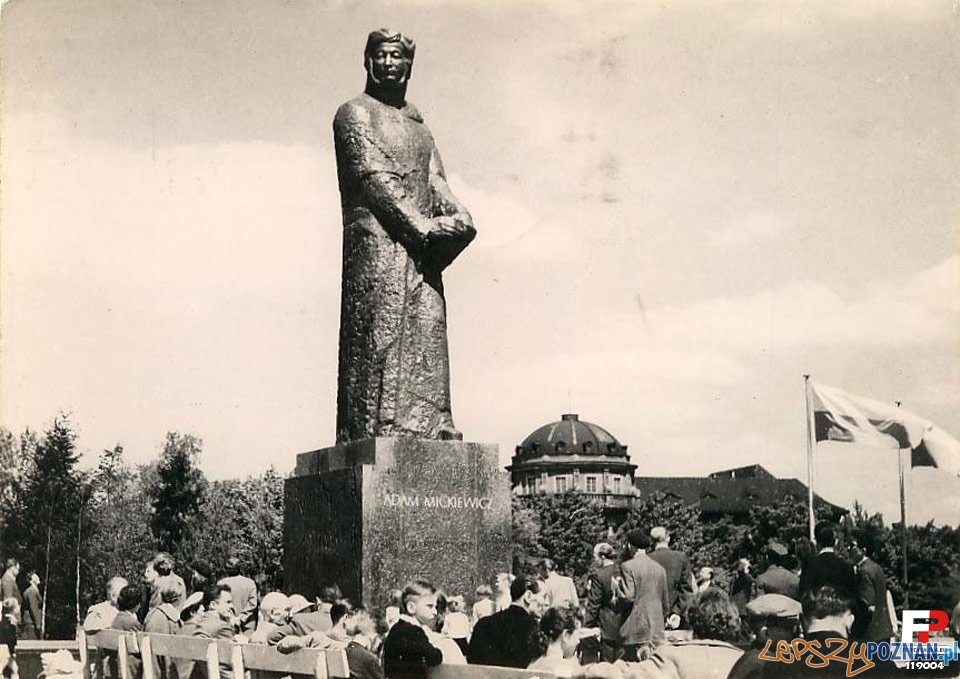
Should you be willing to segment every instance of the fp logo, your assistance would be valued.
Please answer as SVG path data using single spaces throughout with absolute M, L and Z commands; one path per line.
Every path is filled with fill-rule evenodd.
M 903 644 L 924 643 L 929 643 L 929 633 L 946 629 L 949 621 L 946 611 L 940 610 L 904 610 L 902 620 L 902 633 L 901 640 Z

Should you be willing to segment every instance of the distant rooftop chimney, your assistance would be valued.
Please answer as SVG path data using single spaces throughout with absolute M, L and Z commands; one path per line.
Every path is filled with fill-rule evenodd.
M 579 415 L 574 413 L 572 414 L 562 414 L 561 418 L 563 422 L 564 421 L 579 421 Z

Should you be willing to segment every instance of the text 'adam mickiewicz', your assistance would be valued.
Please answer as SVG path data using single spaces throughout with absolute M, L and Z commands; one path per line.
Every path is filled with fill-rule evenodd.
M 489 498 L 443 495 L 423 496 L 412 496 L 395 493 L 390 493 L 383 496 L 383 504 L 387 507 L 443 508 L 470 509 L 488 510 L 493 500 Z

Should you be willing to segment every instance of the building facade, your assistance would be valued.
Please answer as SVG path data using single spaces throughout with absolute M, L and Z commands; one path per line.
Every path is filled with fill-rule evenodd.
M 516 447 L 514 456 L 508 467 L 514 494 L 520 496 L 573 492 L 593 498 L 604 506 L 613 509 L 628 509 L 638 493 L 634 488 L 634 474 L 637 466 L 630 462 L 626 447 L 605 429 L 595 424 L 580 420 L 578 414 L 563 414 L 560 420 L 541 426 L 529 435 Z

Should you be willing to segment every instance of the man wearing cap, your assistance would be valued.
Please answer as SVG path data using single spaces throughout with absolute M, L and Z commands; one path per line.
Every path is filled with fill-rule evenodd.
M 654 550 L 649 553 L 650 558 L 661 565 L 667 574 L 667 584 L 670 597 L 668 612 L 667 628 L 678 629 L 681 619 L 694 599 L 694 581 L 691 566 L 685 554 L 669 547 L 671 536 L 665 527 L 657 526 L 651 530 L 650 535 L 655 545 Z
M 762 660 L 758 657 L 768 641 L 774 645 L 781 640 L 789 641 L 799 636 L 801 607 L 798 601 L 780 594 L 762 594 L 746 605 L 745 616 L 749 622 L 755 636 L 751 647 L 738 660 L 731 669 L 727 679 L 757 679 L 764 676 L 764 668 L 771 662 Z
M 625 602 L 632 605 L 620 631 L 624 652 L 623 659 L 627 661 L 642 660 L 649 656 L 655 647 L 665 642 L 665 612 L 669 610 L 669 597 L 666 572 L 663 567 L 648 556 L 646 550 L 650 544 L 649 534 L 641 530 L 632 530 L 627 535 L 628 544 L 634 551 L 635 556 L 621 565 L 622 582 L 617 595 Z
M 259 606 L 259 612 L 260 616 L 255 630 L 250 636 L 250 643 L 259 644 L 267 644 L 269 635 L 280 627 L 288 622 L 290 613 L 290 599 L 281 592 L 269 592 L 262 599 Z
M 584 626 L 588 628 L 600 628 L 600 639 L 599 660 L 612 663 L 618 659 L 620 651 L 620 628 L 623 622 L 622 607 L 615 594 L 614 581 L 620 570 L 614 561 L 615 549 L 608 543 L 602 542 L 594 546 L 593 552 L 594 568 L 589 574 L 587 601 L 586 600 Z
M 285 624 L 278 627 L 267 635 L 267 643 L 273 646 L 277 645 L 282 639 L 288 636 L 305 636 L 315 631 L 326 632 L 333 626 L 329 613 L 316 610 L 316 603 L 311 602 L 301 595 L 295 594 L 289 597 L 290 609 L 290 620 Z
M 787 548 L 779 542 L 771 540 L 767 546 L 767 558 L 768 566 L 756 580 L 757 595 L 770 594 L 779 594 L 799 601 L 799 576 L 783 566 L 783 560 L 788 554 Z

